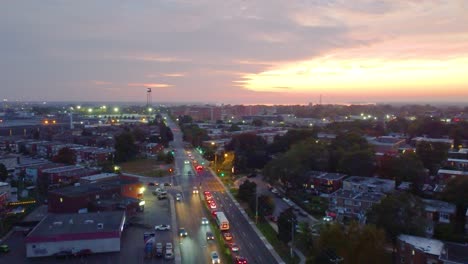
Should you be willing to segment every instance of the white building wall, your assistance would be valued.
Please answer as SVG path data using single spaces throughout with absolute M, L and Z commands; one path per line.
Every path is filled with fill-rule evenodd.
M 50 256 L 55 254 L 61 251 L 68 251 L 77 252 L 84 249 L 90 249 L 93 253 L 116 252 L 120 252 L 120 237 L 112 238 L 90 240 L 82 240 L 62 241 L 52 242 L 30 243 L 26 243 L 26 257 L 39 257 Z

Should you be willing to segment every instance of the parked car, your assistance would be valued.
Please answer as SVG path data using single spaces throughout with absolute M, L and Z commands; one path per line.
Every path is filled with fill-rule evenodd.
M 162 243 L 158 242 L 157 244 L 156 242 L 156 251 L 155 253 L 157 257 L 163 257 L 163 247 Z
M 180 193 L 177 193 L 176 196 L 176 201 L 181 201 L 182 197 Z
M 235 243 L 230 243 L 229 246 L 232 252 L 238 252 L 239 250 L 239 248 L 237 244 Z
M 165 181 L 164 186 L 172 186 L 172 184 L 168 182 L 166 182 Z
M 156 231 L 161 231 L 170 230 L 170 225 L 162 224 L 160 225 L 156 225 L 155 228 Z

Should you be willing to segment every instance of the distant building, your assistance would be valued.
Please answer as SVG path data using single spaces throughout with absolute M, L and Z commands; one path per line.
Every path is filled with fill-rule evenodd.
M 409 263 L 418 264 L 440 264 L 445 263 L 438 259 L 444 245 L 442 241 L 421 237 L 406 235 L 398 235 L 397 242 L 397 254 L 396 263 L 405 264 Z
M 367 141 L 373 146 L 376 153 L 377 154 L 393 153 L 397 153 L 400 147 L 401 147 L 406 144 L 406 140 L 405 138 L 401 138 L 389 136 L 380 136 L 382 137 L 377 137 L 367 138 Z
M 446 183 L 452 179 L 460 177 L 468 177 L 468 170 L 465 171 L 459 170 L 443 169 L 439 169 L 437 173 L 439 178 L 439 181 L 442 183 Z
M 321 193 L 325 193 L 329 194 L 334 192 L 341 188 L 343 184 L 343 181 L 347 175 L 338 173 L 333 173 L 313 171 L 308 173 L 308 180 L 309 182 L 307 188 L 314 190 Z
M 446 144 L 451 147 L 452 147 L 454 143 L 453 139 L 443 138 L 436 138 L 420 137 L 416 137 L 411 139 L 411 143 L 412 141 L 414 145 L 416 145 L 421 142 L 436 143 L 442 143 Z
M 99 172 L 97 169 L 86 168 L 82 166 L 69 165 L 69 166 L 54 167 L 54 168 L 45 169 L 41 172 L 43 173 L 42 177 L 47 177 L 49 183 L 52 184 L 60 184 L 60 185 L 73 183 L 78 182 L 81 177 L 87 176 L 95 174 Z
M 107 212 L 78 214 L 49 214 L 29 233 L 25 240 L 26 244 L 26 255 L 28 258 L 35 257 L 42 257 L 65 253 L 74 254 L 82 252 L 91 253 L 119 252 L 121 247 L 121 236 L 126 217 L 123 211 Z
M 343 189 L 346 190 L 361 192 L 376 192 L 389 193 L 395 191 L 395 181 L 393 180 L 384 179 L 372 177 L 352 176 L 343 180 Z

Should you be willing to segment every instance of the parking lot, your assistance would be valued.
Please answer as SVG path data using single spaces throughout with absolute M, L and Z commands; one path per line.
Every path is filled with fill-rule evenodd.
M 154 226 L 160 224 L 171 224 L 171 216 L 169 199 L 159 200 L 151 193 L 153 187 L 147 186 L 148 190 L 145 193 L 145 211 L 130 219 L 131 224 L 124 229 L 121 240 L 121 252 L 96 254 L 79 258 L 70 258 L 58 259 L 54 257 L 38 258 L 31 259 L 26 258 L 25 241 L 25 236 L 23 231 L 15 232 L 4 241 L 1 242 L 10 246 L 10 252 L 5 254 L 0 254 L 0 262 L 3 263 L 107 263 L 111 264 L 122 263 L 139 263 L 143 262 L 154 263 L 174 263 L 174 260 L 166 260 L 159 258 L 145 259 L 144 245 L 145 246 L 143 237 L 145 232 L 155 232 L 156 238 L 156 242 L 161 242 L 164 244 L 167 242 L 173 242 L 173 236 L 175 231 L 172 227 L 170 231 L 154 231 Z

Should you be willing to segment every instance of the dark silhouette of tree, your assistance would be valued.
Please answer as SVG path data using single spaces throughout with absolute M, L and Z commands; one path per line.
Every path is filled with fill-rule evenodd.
M 66 147 L 59 150 L 57 155 L 52 158 L 52 161 L 57 163 L 61 163 L 70 165 L 75 164 L 76 160 L 76 156 L 75 152 L 71 149 L 67 147 Z
M 292 232 L 293 232 L 292 228 L 295 228 L 297 221 L 296 215 L 294 213 L 292 208 L 289 208 L 280 213 L 278 217 L 277 226 L 278 224 L 278 238 L 285 243 L 288 243 L 292 238 Z
M 429 142 L 423 141 L 416 144 L 416 152 L 418 156 L 419 156 L 425 167 L 431 171 L 431 174 L 435 174 L 440 167 L 442 162 L 446 160 L 448 155 L 448 151 L 450 147 L 447 143 L 433 142 Z
M 249 202 L 255 199 L 257 184 L 254 182 L 247 180 L 246 179 L 239 187 L 238 194 L 238 198 L 243 201 L 245 202 Z
M 457 211 L 455 219 L 455 231 L 462 235 L 464 228 L 466 219 L 465 215 L 468 207 L 468 178 L 464 177 L 457 177 L 449 181 L 441 196 L 444 201 L 450 202 L 456 205 Z
M 425 228 L 427 223 L 424 217 L 424 207 L 422 202 L 418 197 L 408 193 L 395 193 L 397 194 L 392 194 L 384 198 L 379 204 L 375 204 L 368 213 L 368 222 L 374 224 L 378 227 L 383 228 L 389 237 L 394 243 L 396 238 L 399 234 L 407 234 L 419 236 L 423 236 L 425 232 Z
M 267 144 L 265 140 L 261 137 L 251 133 L 243 133 L 245 134 L 235 135 L 231 140 L 224 148 L 228 151 L 234 151 L 235 155 L 234 166 L 238 172 L 245 172 L 250 169 L 257 168 L 261 168 L 265 165 L 268 158 L 267 156 L 266 149 Z
M 273 143 L 268 146 L 268 151 L 271 153 L 285 152 L 294 144 L 309 138 L 315 138 L 316 136 L 316 131 L 311 129 L 305 130 L 307 129 L 302 129 L 300 130 L 290 130 L 283 136 L 275 136 Z
M 0 163 L 0 181 L 5 182 L 8 177 L 8 172 L 6 166 L 2 163 Z
M 135 158 L 138 153 L 138 148 L 135 143 L 132 133 L 128 132 L 123 132 L 115 137 L 115 161 L 118 162 L 122 162 L 130 160 L 134 158 Z

